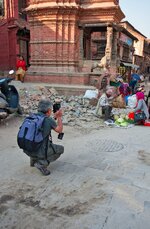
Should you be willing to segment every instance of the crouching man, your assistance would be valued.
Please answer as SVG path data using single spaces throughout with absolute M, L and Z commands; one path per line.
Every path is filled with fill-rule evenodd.
M 98 114 L 98 110 L 101 108 L 102 109 L 102 113 L 104 116 L 104 121 L 109 121 L 111 119 L 112 103 L 113 99 L 112 94 L 112 90 L 110 89 L 106 89 L 105 93 L 104 91 L 103 93 L 99 99 L 97 105 L 95 113 L 96 115 Z
M 45 100 L 41 100 L 38 105 L 38 115 L 43 115 L 43 113 L 46 117 L 44 120 L 42 128 L 44 140 L 42 142 L 37 152 L 35 152 L 35 155 L 37 156 L 30 157 L 30 166 L 34 166 L 35 167 L 45 176 L 50 174 L 50 172 L 47 168 L 48 165 L 52 162 L 59 158 L 60 156 L 64 151 L 64 147 L 61 145 L 54 144 L 52 143 L 51 130 L 53 130 L 58 133 L 62 133 L 63 129 L 62 118 L 62 110 L 60 109 L 55 113 L 54 114 L 54 120 L 51 116 L 53 108 L 53 105 L 51 101 L 47 99 L 43 99 Z

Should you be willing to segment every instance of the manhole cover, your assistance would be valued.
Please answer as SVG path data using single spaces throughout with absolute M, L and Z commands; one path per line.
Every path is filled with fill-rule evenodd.
M 99 152 L 113 152 L 122 150 L 124 148 L 123 144 L 117 142 L 112 140 L 100 139 L 95 139 L 95 140 L 88 143 L 88 147 L 90 148 L 90 152 L 92 149 L 92 151 Z

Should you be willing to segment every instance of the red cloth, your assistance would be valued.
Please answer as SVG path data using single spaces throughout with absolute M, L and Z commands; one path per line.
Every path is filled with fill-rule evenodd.
M 26 71 L 26 62 L 23 60 L 17 60 L 17 64 L 16 65 L 17 69 L 21 67 L 22 69 Z
M 144 126 L 150 126 L 150 122 L 144 122 Z
M 134 120 L 134 112 L 130 112 L 128 115 L 129 119 Z

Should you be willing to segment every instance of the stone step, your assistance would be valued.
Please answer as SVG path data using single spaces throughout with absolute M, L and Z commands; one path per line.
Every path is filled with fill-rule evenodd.
M 53 86 L 60 95 L 79 95 L 77 96 L 84 94 L 85 94 L 86 90 L 94 90 L 97 88 L 93 86 L 76 85 L 54 85 Z M 46 87 L 51 87 L 52 85 L 46 85 Z
M 58 84 L 41 83 L 36 83 L 26 82 L 22 83 L 19 81 L 12 81 L 11 85 L 12 84 L 16 86 L 15 87 L 19 90 L 20 89 L 26 88 L 27 91 L 35 88 L 42 87 L 53 88 L 61 95 L 79 95 L 77 96 L 84 94 L 86 90 L 95 90 L 96 88 L 95 86 L 81 85 Z

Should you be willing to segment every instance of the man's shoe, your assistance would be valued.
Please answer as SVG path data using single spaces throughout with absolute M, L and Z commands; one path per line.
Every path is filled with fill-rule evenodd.
M 33 167 L 34 167 L 34 165 L 36 162 L 36 160 L 32 158 L 30 158 L 30 166 Z
M 45 176 L 50 175 L 50 171 L 48 170 L 47 169 L 47 168 L 42 165 L 40 165 L 40 164 L 36 162 L 34 165 L 34 167 L 35 167 Z

